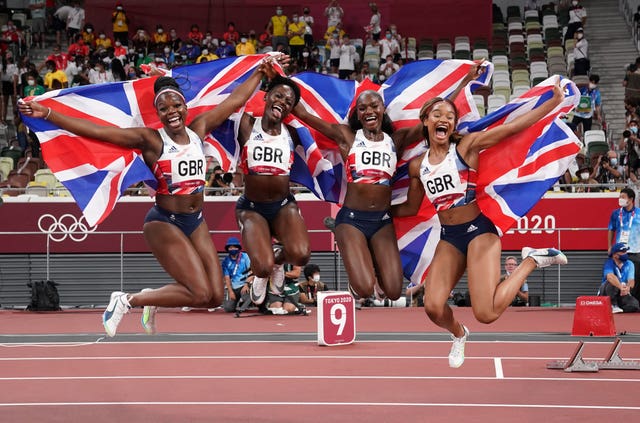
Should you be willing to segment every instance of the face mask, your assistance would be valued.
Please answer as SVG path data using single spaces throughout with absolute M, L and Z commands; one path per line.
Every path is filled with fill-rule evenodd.
M 95 68 L 94 66 L 94 70 L 97 72 L 100 72 L 101 70 L 101 68 L 96 66 Z
M 309 56 L 309 52 L 303 52 L 302 55 L 303 57 L 307 57 Z
M 228 252 L 230 256 L 234 256 L 238 254 L 239 250 L 240 249 L 234 248 L 230 248 L 229 247 Z
M 123 9 L 123 8 L 119 6 L 115 8 L 117 9 L 115 10 L 122 11 Z
M 583 34 L 577 34 L 577 39 L 579 39 L 579 40 L 583 38 L 584 37 Z
M 277 11 L 276 9 L 276 14 L 280 16 L 283 13 L 282 10 L 278 9 Z
M 589 89 L 593 90 L 594 89 L 598 86 L 597 85 L 593 83 L 589 83 Z
M 220 45 L 223 46 L 227 45 L 226 44 L 226 41 L 221 41 Z
M 31 79 L 30 79 L 27 81 L 28 85 L 33 86 L 35 85 L 35 80 Z
M 312 278 L 313 280 L 313 281 L 317 282 L 320 281 L 320 275 L 318 274 L 314 274 Z
M 91 33 L 92 31 L 91 27 L 90 29 L 89 27 L 86 31 L 88 32 L 86 33 Z
M 101 39 L 105 39 L 106 38 L 104 34 L 100 34 L 99 37 Z
M 632 133 L 637 134 L 638 132 L 638 128 L 637 126 L 633 126 L 629 128 Z
M 389 39 L 391 39 L 391 34 L 386 34 L 386 38 Z
M 616 166 L 617 164 L 617 158 L 611 158 L 610 161 L 611 166 Z
M 618 201 L 619 206 L 624 208 L 628 206 L 628 200 L 621 198 L 619 198 L 619 203 Z
M 207 56 L 209 54 L 208 50 L 204 49 L 206 50 L 202 50 L 202 55 Z
M 115 44 L 117 46 L 121 46 L 121 43 L 118 41 L 116 41 Z
M 336 39 L 338 38 L 338 34 L 332 34 L 332 36 L 335 40 Z
M 139 38 L 140 37 L 144 36 L 144 32 L 143 31 L 139 31 L 138 34 Z
M 139 53 L 138 56 L 139 58 L 143 58 L 144 56 L 144 54 L 143 53 Z
M 392 29 L 391 31 L 393 35 L 394 33 L 394 36 L 397 32 L 397 30 L 396 29 Z
M 159 29 L 156 31 L 160 34 L 164 33 L 163 32 L 163 29 Z
M 578 1 L 572 1 L 572 5 L 575 6 L 579 5 L 578 4 Z
M 584 180 L 588 179 L 589 175 L 589 173 L 585 172 L 583 173 L 581 173 L 580 176 L 581 179 Z
M 296 23 L 298 22 L 298 17 L 293 17 L 292 20 L 295 24 Z
M 623 261 L 627 261 L 629 258 L 627 254 L 623 254 L 619 256 L 619 260 Z
M 165 54 L 169 54 L 171 51 L 171 49 L 169 48 L 164 48 L 164 52 Z
M 246 43 L 247 41 L 247 39 L 245 38 L 241 38 L 241 43 Z

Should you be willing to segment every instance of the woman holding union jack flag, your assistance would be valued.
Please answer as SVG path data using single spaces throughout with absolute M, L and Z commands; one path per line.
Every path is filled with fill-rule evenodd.
M 420 114 L 427 151 L 413 159 L 409 165 L 410 184 L 406 202 L 392 207 L 393 215 L 399 217 L 416 215 L 425 197 L 434 206 L 441 224 L 441 234 L 425 282 L 425 310 L 431 321 L 452 333 L 453 344 L 449 357 L 449 367 L 459 368 L 464 362 L 464 348 L 469 332 L 454 316 L 451 308 L 446 304 L 450 293 L 466 270 L 473 311 L 477 319 L 486 324 L 496 320 L 510 304 L 529 274 L 537 267 L 545 267 L 554 264 L 566 264 L 567 260 L 563 253 L 553 248 L 535 249 L 525 247 L 522 251 L 522 262 L 508 278 L 500 283 L 500 266 L 501 242 L 494 223 L 482 213 L 476 200 L 477 171 L 480 152 L 532 126 L 553 111 L 565 99 L 559 78 L 553 89 L 553 96 L 538 107 L 523 114 L 512 120 L 485 131 L 471 133 L 461 137 L 455 132 L 459 113 L 451 100 L 437 97 L 426 102 L 420 110 Z
M 157 179 L 155 204 L 147 214 L 143 228 L 144 236 L 152 252 L 166 271 L 174 278 L 175 282 L 154 290 L 146 289 L 139 293 L 113 292 L 103 316 L 103 325 L 108 336 L 114 336 L 120 321 L 132 306 L 145 306 L 141 322 L 148 333 L 154 333 L 156 307 L 215 307 L 223 302 L 224 287 L 221 267 L 202 211 L 206 169 L 203 139 L 249 99 L 264 77 L 276 75 L 269 60 L 262 62 L 251 75 L 215 108 L 200 114 L 187 126 L 188 109 L 182 89 L 173 78 L 161 77 L 155 81 L 153 102 L 162 128 L 102 126 L 84 119 L 74 118 L 33 101 L 20 102 L 20 112 L 29 117 L 45 119 L 54 125 L 79 136 L 97 140 L 140 151 L 145 163 Z

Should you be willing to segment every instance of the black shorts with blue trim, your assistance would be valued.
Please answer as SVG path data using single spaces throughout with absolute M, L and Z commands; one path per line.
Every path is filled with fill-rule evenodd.
M 363 211 L 351 209 L 343 206 L 338 213 L 335 220 L 336 227 L 340 224 L 347 224 L 353 226 L 363 233 L 368 241 L 383 227 L 394 222 L 388 211 Z
M 491 220 L 481 213 L 476 218 L 471 221 L 462 224 L 454 225 L 442 225 L 440 239 L 446 241 L 455 247 L 466 256 L 469 243 L 476 237 L 485 233 L 492 233 L 498 235 L 497 229 Z
M 273 202 L 256 202 L 246 199 L 244 195 L 240 196 L 236 204 L 236 210 L 247 210 L 256 212 L 265 218 L 269 222 L 273 221 L 281 209 L 290 203 L 297 204 L 295 197 L 290 193 L 285 199 Z
M 146 216 L 144 222 L 159 221 L 169 223 L 176 226 L 188 237 L 197 229 L 204 220 L 202 210 L 192 213 L 174 213 L 164 209 L 157 205 L 154 205 L 149 211 Z

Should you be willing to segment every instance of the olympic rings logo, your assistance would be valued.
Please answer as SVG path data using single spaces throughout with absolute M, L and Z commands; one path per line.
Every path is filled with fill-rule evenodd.
M 54 216 L 50 214 L 43 214 L 38 221 L 38 226 L 41 232 L 46 233 L 51 240 L 57 242 L 61 242 L 69 237 L 72 241 L 81 242 L 85 240 L 88 236 L 88 234 L 94 232 L 97 227 L 97 225 L 90 229 L 83 216 L 79 219 L 71 214 L 64 214 L 58 219 Z

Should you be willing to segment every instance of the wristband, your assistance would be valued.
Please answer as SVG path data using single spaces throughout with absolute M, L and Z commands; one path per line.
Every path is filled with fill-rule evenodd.
M 49 106 L 48 108 L 48 112 L 46 116 L 43 118 L 46 120 L 48 120 L 52 112 L 52 110 Z

